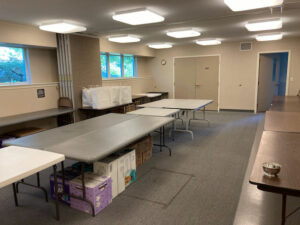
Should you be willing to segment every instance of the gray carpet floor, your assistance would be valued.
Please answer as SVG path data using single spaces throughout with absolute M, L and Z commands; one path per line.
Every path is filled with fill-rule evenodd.
M 53 202 L 45 203 L 41 193 L 23 186 L 19 197 L 20 207 L 15 209 L 11 186 L 0 189 L 0 225 L 54 224 L 91 225 L 97 224 L 109 225 L 232 225 L 238 203 L 242 185 L 258 123 L 263 116 L 245 112 L 208 112 L 207 117 L 211 122 L 209 128 L 205 122 L 193 122 L 191 128 L 194 132 L 195 139 L 193 141 L 188 133 L 175 133 L 175 142 L 167 138 L 166 142 L 173 149 L 173 154 L 170 158 L 167 151 L 159 152 L 158 148 L 154 150 L 152 158 L 137 170 L 137 181 L 128 187 L 126 191 L 114 199 L 112 203 L 95 217 L 90 216 L 63 205 L 60 207 L 61 219 L 58 223 L 54 218 L 54 207 Z M 42 183 L 45 187 L 49 186 L 48 178 L 50 171 L 43 171 L 42 176 Z

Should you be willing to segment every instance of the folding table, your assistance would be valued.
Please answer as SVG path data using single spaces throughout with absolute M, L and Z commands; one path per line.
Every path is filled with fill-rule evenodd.
M 82 162 L 81 171 L 81 176 L 83 191 L 83 197 L 72 196 L 72 197 L 85 201 L 91 206 L 94 217 L 95 213 L 93 204 L 86 199 L 84 175 L 84 163 L 91 163 L 99 160 L 127 146 L 163 126 L 172 122 L 175 118 L 165 117 L 142 116 L 122 114 L 107 114 L 107 115 L 83 121 L 62 127 L 57 128 L 14 140 L 5 142 L 5 145 L 12 145 L 37 148 L 65 155 L 66 158 L 75 160 Z M 62 161 L 61 165 L 62 169 L 62 176 L 64 177 L 64 165 Z M 63 187 L 64 185 L 64 179 L 63 180 Z
M 264 131 L 261 140 L 259 148 L 254 164 L 250 178 L 249 183 L 256 185 L 259 190 L 270 192 L 277 193 L 282 195 L 282 219 L 281 224 L 284 225 L 286 220 L 286 195 L 296 196 L 300 197 L 300 152 L 299 148 L 300 144 L 300 134 L 298 133 Z M 262 166 L 263 162 L 276 162 L 282 165 L 281 171 L 277 177 L 271 177 L 265 176 Z
M 56 197 L 55 201 L 56 207 L 56 215 L 57 221 L 59 218 L 59 210 L 57 193 L 58 193 L 56 173 L 57 168 L 56 164 L 66 160 L 64 155 L 51 152 L 43 151 L 35 149 L 20 147 L 12 146 L 4 148 L 0 149 L 0 188 L 4 187 L 8 185 L 12 184 L 13 188 L 14 198 L 16 207 L 18 206 L 17 189 L 17 184 L 27 184 L 19 181 L 24 179 L 43 170 L 53 166 L 54 176 L 55 195 Z M 40 183 L 38 179 L 37 186 L 29 184 L 27 185 L 41 189 Z
M 140 105 L 137 107 L 154 108 L 161 108 L 178 109 L 182 111 L 186 114 L 186 118 L 185 129 L 177 129 L 175 125 L 175 127 L 174 131 L 176 131 L 187 132 L 191 134 L 193 140 L 193 137 L 194 139 L 193 132 L 189 129 L 190 123 L 191 121 L 196 120 L 203 120 L 209 122 L 206 118 L 205 116 L 206 108 L 207 105 L 212 103 L 214 101 L 212 100 L 211 100 L 189 99 L 164 99 L 162 100 L 153 102 Z M 202 109 L 203 114 L 203 118 L 196 118 L 196 111 L 198 111 Z M 193 116 L 190 120 L 189 118 L 189 111 L 193 111 Z
M 129 114 L 137 115 L 150 116 L 168 117 L 172 117 L 179 113 L 180 110 L 178 109 L 174 109 L 156 108 L 142 108 L 137 110 L 126 113 Z M 172 152 L 171 148 L 165 144 L 165 126 L 162 126 L 160 129 L 159 133 L 160 135 L 160 144 L 154 144 L 155 146 L 159 146 L 161 152 L 163 147 L 168 149 L 171 157 Z M 173 130 L 175 127 L 174 121 L 173 120 Z

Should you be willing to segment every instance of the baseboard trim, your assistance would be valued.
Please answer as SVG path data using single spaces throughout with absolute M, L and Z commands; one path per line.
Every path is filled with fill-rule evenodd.
M 220 111 L 225 111 L 238 112 L 250 112 L 254 113 L 254 110 L 249 110 L 235 109 L 220 109 Z

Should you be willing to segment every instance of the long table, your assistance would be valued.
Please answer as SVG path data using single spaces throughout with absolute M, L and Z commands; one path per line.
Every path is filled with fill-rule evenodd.
M 41 119 L 58 116 L 61 115 L 70 113 L 74 111 L 73 109 L 61 108 L 53 108 L 55 109 L 51 109 L 33 112 L 29 113 L 21 114 L 13 116 L 4 117 L 0 117 L 0 127 L 8 126 L 17 124 L 25 122 L 29 122 L 35 120 Z
M 90 163 L 101 159 L 118 150 L 123 148 L 165 125 L 172 122 L 175 118 L 165 117 L 142 116 L 121 114 L 107 114 L 107 115 L 91 119 L 46 131 L 33 135 L 17 139 L 12 141 L 8 141 L 3 144 L 7 145 L 11 145 L 36 148 L 65 155 L 66 158 L 76 160 L 82 163 L 81 170 L 81 174 L 83 197 L 71 196 L 86 202 L 91 206 L 94 217 L 95 213 L 93 204 L 86 199 L 85 186 L 84 163 Z M 62 161 L 61 165 L 62 169 L 62 177 L 64 177 L 64 166 Z M 64 178 L 63 180 L 63 187 L 64 185 Z
M 65 159 L 64 155 L 40 150 L 20 147 L 10 146 L 0 150 L 0 188 L 7 186 L 12 184 L 14 196 L 15 206 L 18 207 L 19 205 L 17 196 L 18 192 L 18 184 L 24 182 L 18 182 L 21 180 L 36 173 L 39 175 L 39 172 L 52 166 L 53 166 L 54 175 L 54 179 L 56 211 L 56 218 L 59 219 L 58 197 L 58 193 L 56 173 L 57 164 L 61 162 Z M 30 186 L 38 188 L 44 191 L 46 190 L 42 188 L 39 183 L 39 178 L 37 186 L 32 185 Z M 47 195 L 46 196 L 46 200 L 48 200 Z
M 270 111 L 274 111 L 289 112 L 300 112 L 300 96 L 275 96 L 273 99 L 270 109 Z
M 289 132 L 296 132 L 300 133 L 300 112 L 288 112 L 272 111 L 268 111 L 266 112 L 264 129 L 268 131 L 272 131 Z
M 137 110 L 129 112 L 126 114 L 136 115 L 149 116 L 168 117 L 172 117 L 179 113 L 180 110 L 178 109 L 174 109 L 156 108 L 142 108 Z M 160 136 L 160 144 L 153 144 L 160 147 L 160 151 L 162 151 L 162 148 L 167 148 L 171 157 L 172 152 L 171 148 L 165 144 L 165 126 L 161 127 L 159 132 Z M 175 124 L 173 120 L 173 129 L 175 128 Z
M 281 224 L 284 225 L 286 221 L 286 199 L 287 195 L 296 196 L 300 197 L 300 97 L 296 96 L 290 97 L 277 96 L 274 97 L 270 111 L 266 111 L 264 130 L 258 151 L 249 181 L 252 184 L 256 185 L 259 190 L 270 192 L 277 193 L 282 195 L 282 215 Z M 281 164 L 282 166 L 281 170 L 278 176 L 271 178 L 264 175 L 262 164 L 265 162 L 275 162 Z
M 185 127 L 185 129 L 177 129 L 175 125 L 175 127 L 174 131 L 176 131 L 187 132 L 191 134 L 193 140 L 194 137 L 193 132 L 189 128 L 191 121 L 203 120 L 209 122 L 206 118 L 205 116 L 206 108 L 207 105 L 213 103 L 213 100 L 188 99 L 164 99 L 162 100 L 153 102 L 140 105 L 138 106 L 140 107 L 153 108 L 161 108 L 176 109 L 180 110 L 184 112 L 186 116 Z M 196 114 L 194 113 L 202 109 L 203 114 L 203 118 L 196 118 Z M 193 116 L 190 120 L 189 118 L 189 111 L 193 111 Z

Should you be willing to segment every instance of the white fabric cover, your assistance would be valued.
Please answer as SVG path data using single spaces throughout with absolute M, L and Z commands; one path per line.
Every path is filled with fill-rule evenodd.
M 107 108 L 112 106 L 110 93 L 108 87 L 97 87 L 99 88 L 94 88 L 90 89 L 90 93 L 91 97 L 92 100 L 91 105 L 93 109 L 98 109 Z
M 110 97 L 111 95 L 111 101 L 112 105 L 120 105 L 120 87 L 115 86 L 111 86 L 110 88 L 109 86 Z
M 91 104 L 92 101 L 90 93 L 90 89 L 86 88 L 85 87 L 82 91 L 82 106 L 85 107 L 89 107 L 93 106 Z
M 124 104 L 131 103 L 132 103 L 131 87 L 129 86 L 107 86 L 103 87 L 99 87 L 86 89 L 86 88 L 82 90 L 82 101 L 83 107 L 91 107 L 94 109 L 100 109 L 107 108 Z
M 120 104 L 123 104 L 132 103 L 132 98 L 131 87 L 129 86 L 124 86 L 120 87 Z

